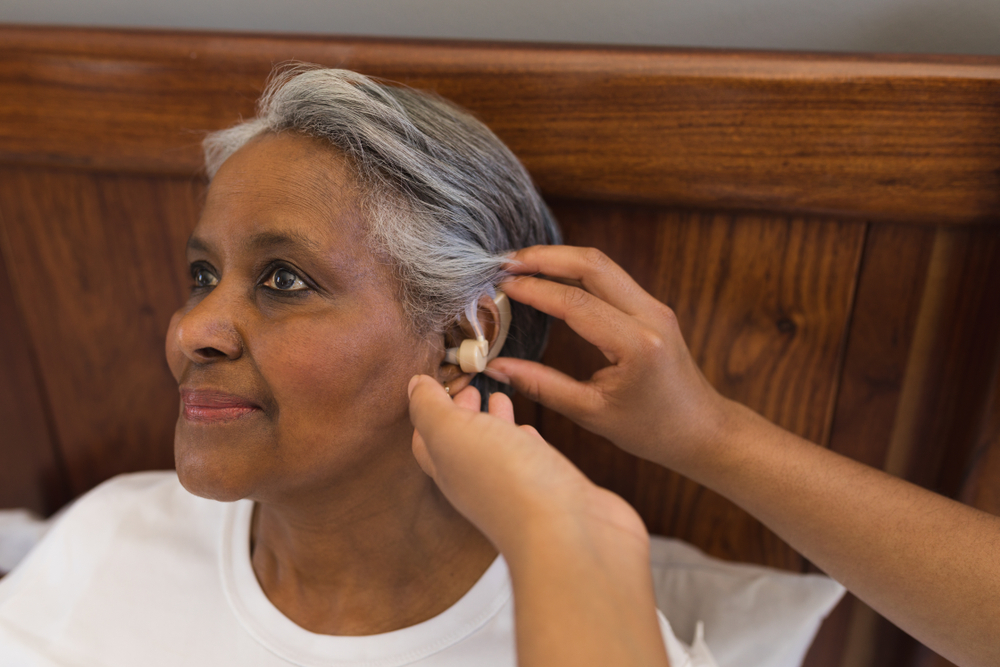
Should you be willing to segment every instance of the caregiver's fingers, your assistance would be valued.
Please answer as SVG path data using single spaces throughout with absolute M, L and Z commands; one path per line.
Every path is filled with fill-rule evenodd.
M 436 477 L 436 470 L 427 450 L 427 446 L 419 430 L 415 429 L 412 442 L 412 449 L 415 457 L 423 470 L 432 477 Z M 477 412 L 481 409 L 481 399 L 479 391 L 475 387 L 468 385 L 452 398 L 454 406 L 468 411 Z M 417 381 L 415 377 L 411 382 L 408 391 L 412 394 L 412 388 Z
M 422 437 L 425 442 L 434 440 L 445 433 L 455 430 L 470 421 L 477 413 L 460 407 L 453 402 L 441 385 L 427 375 L 420 375 L 412 377 L 408 386 L 410 419 L 416 430 Z
M 616 363 L 636 336 L 636 329 L 639 323 L 620 310 L 582 289 L 530 276 L 521 276 L 503 284 L 503 290 L 513 299 L 566 322 L 568 326 L 590 343 L 596 346 L 611 363 Z
M 594 248 L 540 245 L 521 249 L 511 259 L 505 269 L 514 274 L 531 274 L 538 273 L 567 282 L 577 282 L 587 291 L 602 300 L 630 315 L 641 315 L 655 299 L 646 292 L 619 266 L 601 251 Z
M 473 385 L 468 385 L 460 391 L 452 398 L 455 405 L 464 409 L 479 412 L 481 408 L 481 396 L 478 390 Z
M 460 407 L 454 403 L 442 386 L 428 376 L 421 375 L 412 377 L 407 388 L 410 399 L 409 408 L 410 419 L 415 428 L 412 440 L 412 453 L 423 471 L 434 479 L 438 479 L 438 472 L 424 436 L 431 438 L 436 426 L 452 414 L 460 413 L 472 414 L 468 409 Z M 478 391 L 473 388 L 471 392 L 459 392 L 466 395 L 461 401 L 478 400 Z M 478 410 L 478 403 L 474 409 Z
M 513 404 L 508 396 L 500 392 L 495 392 L 490 395 L 488 405 L 490 414 L 512 424 L 515 424 Z
M 517 391 L 531 400 L 564 415 L 581 424 L 589 424 L 592 416 L 599 415 L 605 406 L 603 396 L 596 386 L 587 382 L 581 382 L 562 372 L 540 363 L 516 358 L 500 357 L 490 362 L 487 369 L 487 375 L 509 384 Z
M 518 427 L 520 430 L 524 431 L 530 435 L 543 442 L 545 442 L 544 439 L 534 426 L 525 424 Z

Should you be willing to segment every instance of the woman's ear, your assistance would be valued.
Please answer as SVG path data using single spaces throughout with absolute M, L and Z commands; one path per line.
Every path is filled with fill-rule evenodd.
M 510 318 L 510 307 L 506 295 L 498 291 L 494 299 L 484 294 L 478 301 L 476 314 L 478 321 L 478 327 L 484 340 L 477 344 L 477 329 L 465 313 L 445 334 L 446 356 L 442 363 L 442 371 L 448 371 L 450 366 L 456 372 L 469 374 L 470 378 L 476 372 L 482 371 L 476 366 L 485 366 L 486 358 L 496 356 L 505 339 Z
M 488 295 L 482 295 L 479 300 L 477 306 L 477 316 L 483 335 L 491 349 L 496 341 L 500 331 L 500 314 L 498 304 Z M 449 331 L 450 339 L 446 338 L 447 347 L 458 347 L 463 340 L 477 338 L 475 328 L 469 320 L 468 315 L 464 313 Z

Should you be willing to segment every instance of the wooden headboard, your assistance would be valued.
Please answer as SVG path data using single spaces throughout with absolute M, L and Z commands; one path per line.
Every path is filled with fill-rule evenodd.
M 272 65 L 292 59 L 350 68 L 438 92 L 474 111 L 522 158 L 560 219 L 568 243 L 600 247 L 677 312 L 687 341 L 710 381 L 724 393 L 810 440 L 1000 514 L 1000 58 L 858 56 L 181 33 L 0 27 L 0 506 L 26 506 L 47 513 L 118 472 L 169 466 L 178 399 L 161 351 L 168 319 L 185 295 L 183 249 L 205 188 L 200 152 L 202 134 L 249 116 Z M 719 557 L 808 571 L 803 558 L 730 502 L 666 470 L 627 456 L 555 415 L 521 401 L 518 411 L 593 478 L 635 504 L 653 532 L 680 537 Z M 849 598 L 826 623 L 807 663 L 812 667 L 914 664 L 926 652 Z M 555 329 L 547 361 L 580 377 L 600 365 L 600 357 L 560 326 Z

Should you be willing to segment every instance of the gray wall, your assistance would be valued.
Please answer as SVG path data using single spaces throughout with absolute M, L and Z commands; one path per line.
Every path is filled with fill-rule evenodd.
M 745 0 L 373 0 L 10 0 L 0 0 L 0 22 L 113 26 L 167 27 L 257 31 L 627 44 L 815 50 L 1000 54 L 1000 0 Z

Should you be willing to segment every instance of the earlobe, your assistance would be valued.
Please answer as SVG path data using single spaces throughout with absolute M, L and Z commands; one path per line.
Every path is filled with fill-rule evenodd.
M 511 311 L 509 299 L 503 291 L 496 289 L 496 295 L 492 300 L 496 310 L 495 335 L 491 336 L 493 343 L 489 343 L 476 322 L 472 325 L 476 331 L 476 337 L 463 340 L 459 346 L 447 349 L 443 363 L 458 365 L 464 373 L 479 373 L 485 370 L 487 363 L 498 356 L 505 342 L 509 329 L 511 317 Z M 473 308 L 473 317 L 477 316 Z

